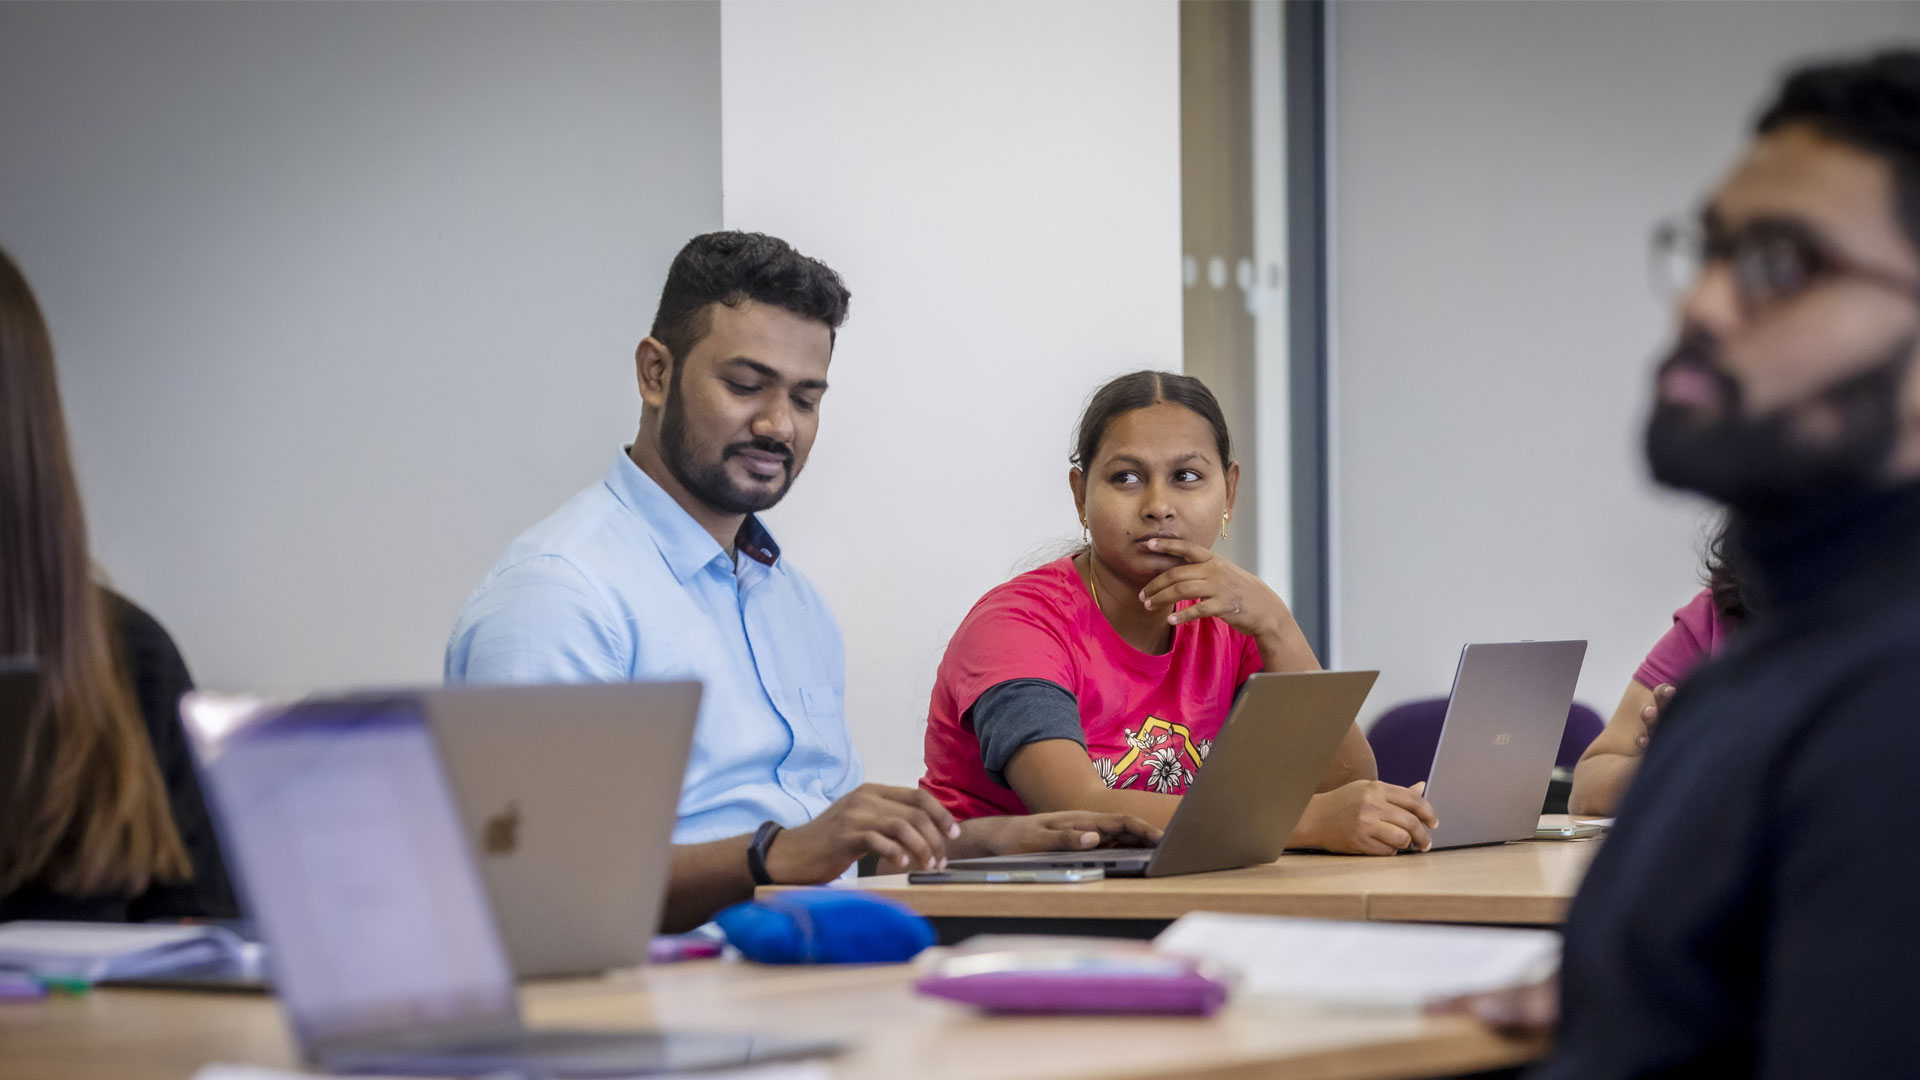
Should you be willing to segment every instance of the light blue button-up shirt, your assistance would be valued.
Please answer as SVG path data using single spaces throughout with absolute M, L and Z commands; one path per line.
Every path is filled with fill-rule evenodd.
M 749 833 L 769 819 L 791 827 L 809 820 L 861 783 L 863 773 L 844 712 L 844 648 L 838 624 L 813 585 L 784 559 L 756 517 L 747 518 L 736 560 L 622 451 L 604 478 L 514 541 L 466 602 L 447 645 L 444 674 L 448 683 L 549 683 L 697 678 L 705 688 L 679 804 L 675 843 L 697 843 Z

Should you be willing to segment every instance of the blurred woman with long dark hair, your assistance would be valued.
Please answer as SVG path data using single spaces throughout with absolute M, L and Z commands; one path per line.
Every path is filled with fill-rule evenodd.
M 23 756 L 0 764 L 10 774 L 0 789 L 13 795 L 0 810 L 0 919 L 47 918 L 113 921 L 182 916 L 232 917 L 236 907 L 180 730 L 177 701 L 192 686 L 184 663 L 165 631 L 143 610 L 95 582 L 85 522 L 68 445 L 50 336 L 35 297 L 15 263 L 0 251 L 0 657 L 29 659 L 41 673 L 39 697 L 24 716 L 0 716 L 0 723 L 25 724 Z

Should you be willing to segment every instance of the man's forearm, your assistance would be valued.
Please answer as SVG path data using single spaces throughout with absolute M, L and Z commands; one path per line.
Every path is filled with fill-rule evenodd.
M 726 906 L 751 899 L 755 888 L 747 862 L 747 850 L 752 839 L 748 834 L 737 837 L 695 845 L 672 845 L 671 870 L 662 928 L 667 933 L 685 932 L 709 921 L 713 915 Z

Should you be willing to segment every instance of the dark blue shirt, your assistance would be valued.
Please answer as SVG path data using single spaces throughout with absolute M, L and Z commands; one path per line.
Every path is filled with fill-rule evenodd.
M 1722 656 L 1701 669 L 1671 701 L 1608 838 L 1568 914 L 1559 1045 L 1542 1075 L 1557 1078 L 1742 1075 L 1773 1077 L 1887 1077 L 1920 1075 L 1920 855 L 1915 852 L 1915 792 L 1920 786 L 1920 490 L 1911 489 L 1807 509 L 1788 520 L 1749 524 L 1744 541 L 1764 611 Z

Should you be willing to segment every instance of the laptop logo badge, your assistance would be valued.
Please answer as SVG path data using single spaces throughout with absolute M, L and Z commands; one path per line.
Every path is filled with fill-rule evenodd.
M 483 849 L 488 855 L 499 856 L 510 854 L 517 848 L 520 819 L 517 803 L 510 801 L 503 812 L 487 820 L 483 835 Z
M 1511 738 L 1511 733 L 1500 733 L 1495 736 L 1493 742 L 1495 746 L 1502 746 L 1510 744 Z

